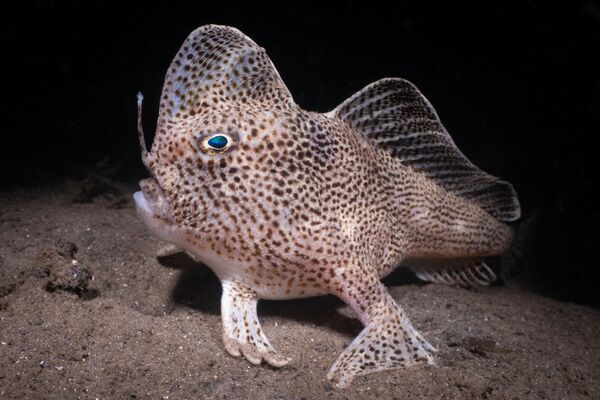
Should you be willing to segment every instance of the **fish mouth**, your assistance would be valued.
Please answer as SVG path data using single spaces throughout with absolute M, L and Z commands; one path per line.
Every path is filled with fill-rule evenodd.
M 138 215 L 153 235 L 157 238 L 173 244 L 181 248 L 185 248 L 185 240 L 181 239 L 185 236 L 181 228 L 173 222 L 173 220 L 170 207 L 163 194 L 162 190 L 157 182 L 154 178 L 149 178 L 143 180 L 139 183 L 141 190 L 134 193 L 133 196 L 136 206 L 136 210 Z
M 149 173 L 151 177 L 140 181 L 139 184 L 141 190 L 134 193 L 133 196 L 136 206 L 136 210 L 141 219 L 154 235 L 160 239 L 177 245 L 181 240 L 181 229 L 173 222 L 172 210 L 161 187 L 156 178 L 155 172 L 156 159 L 147 149 L 142 124 L 142 107 L 143 95 L 138 92 L 137 101 L 138 108 L 137 119 L 138 136 L 142 161 Z
M 167 202 L 157 181 L 153 178 L 148 178 L 140 181 L 139 184 L 141 190 L 134 193 L 134 199 L 138 213 L 145 219 L 150 218 L 155 218 L 165 223 L 172 224 L 171 211 L 168 202 Z
M 144 195 L 142 191 L 138 191 L 133 194 L 133 195 L 136 206 L 138 208 L 143 212 L 147 214 L 153 214 L 152 208 Z

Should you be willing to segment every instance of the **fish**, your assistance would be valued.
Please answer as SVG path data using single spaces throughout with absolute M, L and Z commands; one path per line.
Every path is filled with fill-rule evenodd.
M 137 213 L 152 234 L 172 246 L 166 251 L 184 251 L 213 270 L 222 285 L 221 309 L 223 344 L 228 353 L 257 365 L 264 362 L 274 367 L 283 367 L 291 360 L 273 347 L 261 327 L 256 310 L 259 299 L 283 300 L 332 294 L 345 302 L 356 314 L 364 328 L 334 362 L 325 376 L 338 388 L 348 387 L 356 377 L 421 364 L 434 364 L 435 349 L 415 327 L 404 310 L 391 296 L 380 280 L 398 267 L 409 268 L 423 281 L 469 287 L 487 286 L 497 279 L 485 258 L 507 253 L 515 234 L 510 223 L 520 218 L 519 200 L 512 185 L 479 169 L 462 154 L 449 135 L 431 104 L 411 82 L 401 78 L 383 78 L 365 87 L 327 113 L 308 111 L 297 105 L 265 50 L 236 28 L 207 24 L 189 34 L 167 70 L 160 100 L 158 120 L 151 150 L 147 150 L 141 121 L 143 96 L 138 95 L 138 131 L 142 161 L 149 173 L 134 196 Z

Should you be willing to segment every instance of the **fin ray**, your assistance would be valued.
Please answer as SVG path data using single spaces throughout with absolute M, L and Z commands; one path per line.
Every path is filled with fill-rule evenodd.
M 425 175 L 446 189 L 475 203 L 501 221 L 512 221 L 520 218 L 520 204 L 512 185 L 482 171 L 468 160 L 456 146 L 440 120 L 434 108 L 412 83 L 400 78 L 385 78 L 369 85 L 354 95 L 328 114 L 337 116 L 361 133 L 363 137 L 375 146 L 383 149 L 412 169 Z M 455 172 L 460 172 L 462 176 L 456 177 Z
M 419 279 L 434 283 L 472 288 L 487 286 L 494 282 L 497 278 L 495 274 L 483 260 L 411 260 L 404 263 L 406 266 L 414 272 Z

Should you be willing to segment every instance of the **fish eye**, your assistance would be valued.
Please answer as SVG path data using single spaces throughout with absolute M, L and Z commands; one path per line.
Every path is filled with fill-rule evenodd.
M 207 147 L 211 149 L 218 150 L 222 150 L 226 148 L 230 143 L 231 141 L 228 136 L 220 134 L 212 136 L 210 139 L 209 138 L 206 142 Z

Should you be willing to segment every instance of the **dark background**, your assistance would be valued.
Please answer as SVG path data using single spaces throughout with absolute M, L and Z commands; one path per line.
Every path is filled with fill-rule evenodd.
M 476 165 L 515 184 L 528 226 L 519 267 L 541 293 L 571 301 L 600 306 L 600 262 L 597 230 L 600 222 L 595 192 L 600 103 L 600 2 L 592 0 L 554 5 L 520 2 L 518 6 L 497 5 L 441 6 L 438 2 L 396 3 L 392 6 L 347 2 L 336 7 L 282 1 L 272 5 L 195 2 L 185 5 L 140 3 L 136 6 L 91 1 L 86 6 L 53 2 L 22 3 L 19 7 L 1 6 L 2 67 L 4 71 L 0 158 L 1 192 L 26 187 L 41 189 L 65 179 L 83 179 L 86 171 L 111 169 L 111 179 L 133 181 L 144 176 L 137 148 L 135 95 L 139 89 L 145 94 L 145 133 L 153 133 L 164 72 L 186 36 L 199 25 L 214 23 L 236 26 L 267 50 L 298 104 L 308 109 L 326 112 L 367 84 L 383 77 L 398 76 L 414 82 L 434 105 L 459 147 Z

